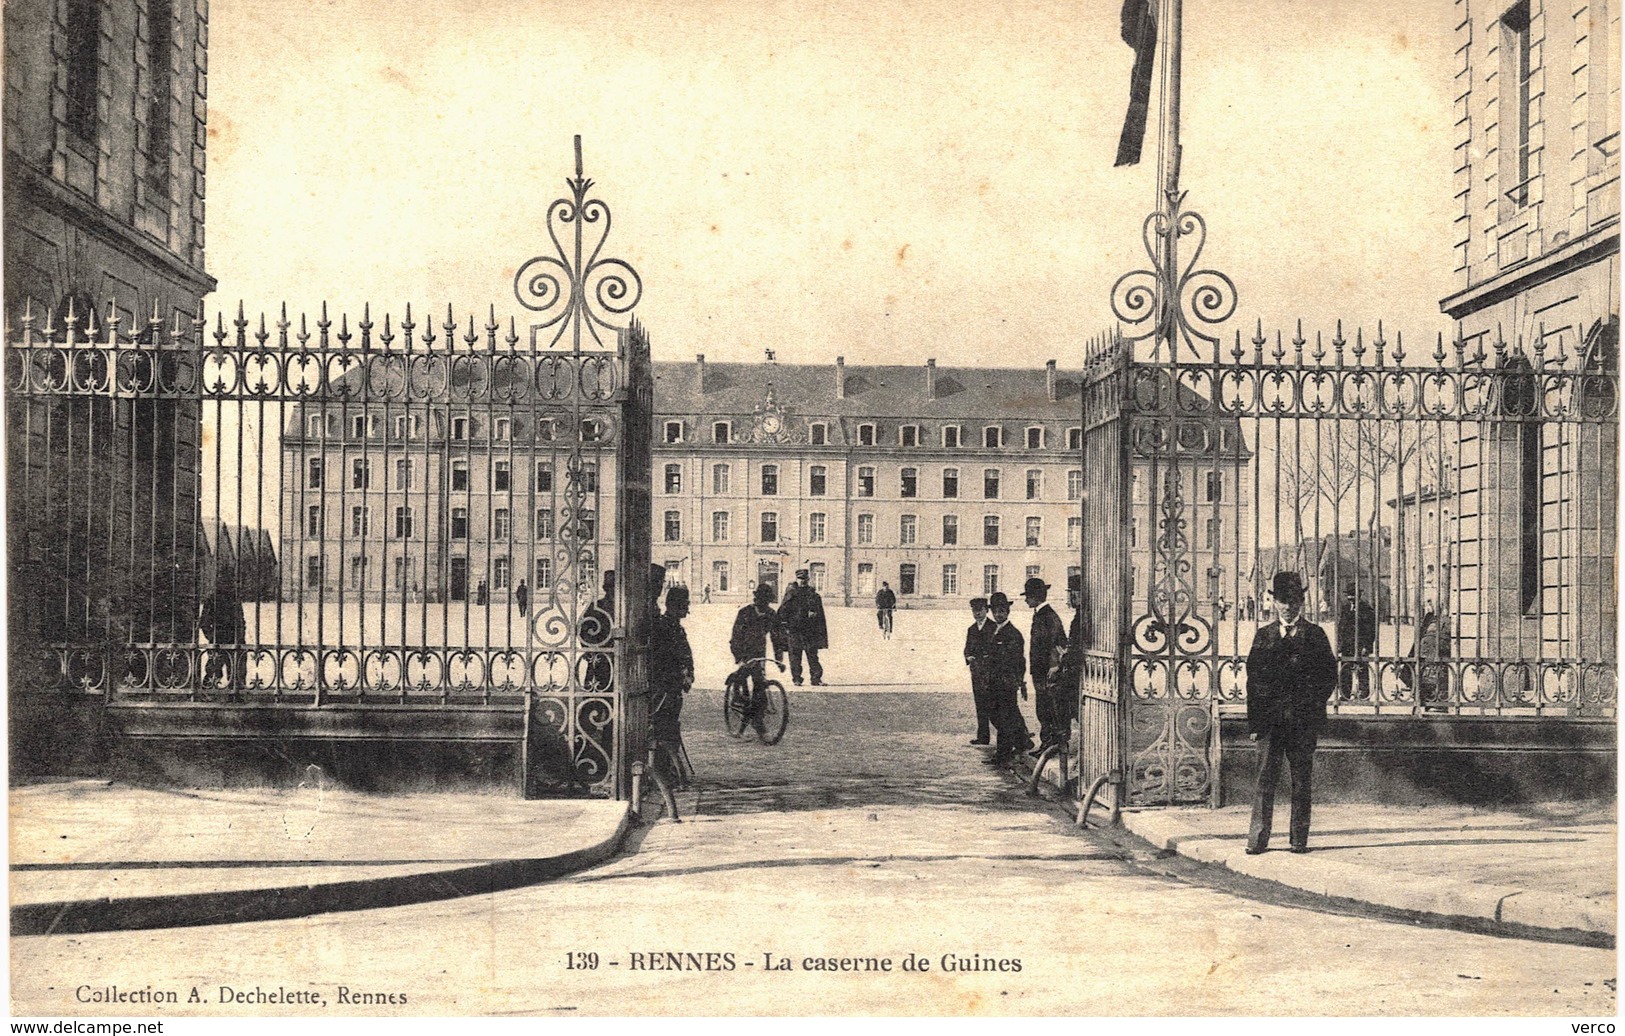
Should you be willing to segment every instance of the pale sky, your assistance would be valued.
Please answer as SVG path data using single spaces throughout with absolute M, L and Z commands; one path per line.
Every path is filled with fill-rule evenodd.
M 615 218 L 606 254 L 632 262 L 645 281 L 639 315 L 650 329 L 657 359 L 757 360 L 768 346 L 785 362 L 924 362 L 994 365 L 1077 364 L 1083 339 L 1112 325 L 1107 293 L 1119 274 L 1145 264 L 1139 225 L 1154 203 L 1155 129 L 1139 167 L 1111 168 L 1129 89 L 1130 49 L 1119 40 L 1119 0 L 970 2 L 524 2 L 520 0 L 220 0 L 210 5 L 207 264 L 220 286 L 207 305 L 266 309 L 390 310 L 518 313 L 512 271 L 550 246 L 542 220 L 573 169 L 572 134 L 583 135 L 587 171 Z M 1451 291 L 1452 9 L 1445 0 L 1186 0 L 1184 184 L 1211 229 L 1204 262 L 1229 272 L 1241 290 L 1237 317 L 1274 327 L 1376 324 L 1426 342 L 1448 326 L 1437 301 Z

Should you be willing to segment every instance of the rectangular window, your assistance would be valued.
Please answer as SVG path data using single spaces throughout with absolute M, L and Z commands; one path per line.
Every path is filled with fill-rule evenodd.
M 875 488 L 875 476 L 873 467 L 860 467 L 858 471 L 857 486 L 857 497 L 873 497 Z
M 416 589 L 415 582 L 412 578 L 413 561 L 405 556 L 397 556 L 394 560 L 394 580 L 395 590 L 403 592 Z
M 469 529 L 468 509 L 464 507 L 454 507 L 451 512 L 451 524 L 450 535 L 452 539 L 468 539 Z
M 308 438 L 316 439 L 322 437 L 324 428 L 324 421 L 322 415 L 307 415 L 306 424 L 306 434 Z
M 368 559 L 361 555 L 351 556 L 350 563 L 350 588 L 358 591 L 366 588 L 367 578 Z
M 810 424 L 809 435 L 810 445 L 819 446 L 827 445 L 827 426 L 824 422 Z
M 916 515 L 906 514 L 901 516 L 899 530 L 899 542 L 903 545 L 914 545 L 917 541 L 918 519 Z
M 681 421 L 667 421 L 664 426 L 666 443 L 680 443 L 682 440 L 682 432 L 683 426 Z
M 1067 471 L 1067 500 L 1074 501 L 1081 499 L 1083 482 L 1081 470 L 1074 469 Z
M 983 596 L 990 596 L 999 591 L 999 566 L 995 564 L 984 565 L 983 576 Z
M 824 496 L 827 492 L 827 468 L 822 465 L 814 465 L 809 470 L 809 486 L 808 491 L 810 496 Z
M 778 466 L 773 464 L 764 464 L 760 470 L 761 493 L 765 496 L 778 495 Z
M 668 494 L 676 494 L 682 492 L 682 468 L 680 464 L 666 464 L 664 470 L 664 492 Z
M 368 420 L 366 415 L 354 415 L 352 418 L 352 434 L 353 438 L 360 439 L 368 438 Z
M 603 441 L 607 426 L 605 422 L 598 418 L 583 418 L 580 427 L 580 441 L 589 443 Z
M 551 589 L 553 584 L 553 573 L 552 558 L 535 558 L 534 565 L 534 579 L 535 589 L 539 591 Z
M 362 537 L 367 535 L 370 525 L 370 516 L 365 506 L 356 506 L 352 508 L 350 534 L 355 537 Z
M 827 565 L 822 562 L 814 562 L 809 565 L 809 582 L 812 587 L 822 593 L 827 589 Z
M 917 425 L 905 425 L 900 427 L 899 432 L 899 444 L 903 447 L 914 447 L 918 446 L 919 430 Z
M 1025 578 L 1041 578 L 1041 569 L 1039 565 L 1027 565 L 1025 569 Z
M 768 543 L 776 542 L 778 538 L 778 516 L 776 512 L 763 512 L 760 516 L 760 536 L 761 542 Z
M 717 444 L 726 444 L 730 442 L 730 422 L 715 422 L 713 425 L 713 442 Z
M 370 461 L 365 458 L 357 458 L 353 460 L 352 475 L 352 489 L 365 489 L 370 488 Z
M 310 588 L 320 588 L 322 584 L 322 558 L 318 555 L 307 556 L 306 575 L 306 586 Z
M 730 492 L 730 468 L 728 464 L 715 464 L 712 469 L 713 479 L 713 485 L 712 490 L 713 494 L 726 494 Z
M 943 515 L 942 522 L 942 542 L 944 546 L 958 545 L 959 539 L 959 523 L 957 515 Z
M 393 438 L 398 441 L 407 439 L 407 430 L 408 424 L 406 415 L 398 415 L 393 418 L 392 426 L 393 430 Z
M 999 499 L 1001 473 L 999 469 L 992 468 L 984 470 L 984 499 Z
M 873 424 L 859 424 L 858 433 L 859 446 L 871 446 L 875 445 L 876 439 L 876 426 Z
M 1000 517 L 991 515 L 984 517 L 984 545 L 995 546 L 999 544 L 1000 538 Z
M 66 11 L 67 44 L 64 64 L 66 76 L 66 121 L 68 130 L 82 141 L 95 143 L 98 119 L 99 72 L 101 65 L 99 50 L 101 39 L 101 5 L 98 0 L 69 0 Z
M 989 426 L 984 428 L 984 448 L 994 449 L 1002 447 L 1003 443 L 1002 428 L 995 426 Z
M 1078 451 L 1082 450 L 1083 431 L 1081 427 L 1074 427 L 1067 430 L 1067 447 L 1069 451 Z
M 581 479 L 583 492 L 592 493 L 599 489 L 599 467 L 597 461 L 587 461 L 582 464 Z
M 917 496 L 918 482 L 918 474 L 917 469 L 911 467 L 901 468 L 900 479 L 900 495 L 904 498 L 913 498 Z
M 492 491 L 497 492 L 506 492 L 510 490 L 511 484 L 511 462 L 504 460 L 498 460 L 493 462 L 492 479 Z
M 956 499 L 959 495 L 959 468 L 944 468 L 942 478 L 942 494 L 945 499 Z
M 1076 548 L 1080 546 L 1082 529 L 1082 518 L 1077 516 L 1068 517 L 1067 526 L 1067 548 Z
M 1045 436 L 1043 427 L 1029 427 L 1026 431 L 1026 448 L 1030 450 L 1041 449 L 1044 447 Z
M 306 533 L 307 537 L 319 537 L 324 535 L 322 507 L 318 505 L 310 505 L 307 510 Z
M 584 508 L 578 512 L 577 528 L 580 544 L 590 544 L 597 539 L 597 524 L 596 511 Z
M 538 420 L 535 430 L 535 439 L 539 442 L 552 442 L 556 436 L 556 427 L 553 419 L 545 418 Z
M 1038 469 L 1029 469 L 1026 473 L 1026 500 L 1038 500 L 1042 498 L 1042 471 Z
M 172 131 L 171 107 L 173 72 L 173 14 L 171 0 L 148 0 L 147 35 L 147 75 L 150 86 L 147 108 L 147 179 L 156 194 L 168 196 L 170 182 L 170 155 Z
M 942 568 L 941 593 L 944 596 L 954 596 L 959 593 L 958 584 L 958 564 L 944 564 Z
M 412 507 L 407 506 L 397 506 L 394 513 L 394 537 L 404 539 L 413 537 L 414 528 Z
M 1206 519 L 1204 527 L 1203 548 L 1214 548 L 1219 545 L 1221 536 L 1221 519 L 1217 517 Z
M 397 459 L 395 466 L 395 480 L 397 489 L 406 490 L 413 488 L 414 482 L 414 462 L 410 459 Z
M 727 593 L 730 588 L 730 567 L 728 561 L 714 561 L 712 567 L 712 585 L 714 590 L 719 593 Z
M 535 490 L 539 493 L 551 492 L 553 488 L 553 471 L 551 462 L 538 461 L 535 468 Z
M 1204 502 L 1215 503 L 1222 502 L 1222 471 L 1209 471 L 1205 473 Z
M 452 433 L 451 438 L 455 441 L 466 441 L 469 437 L 469 422 L 467 417 L 453 417 L 451 420 L 451 429 Z
M 962 429 L 956 425 L 951 426 L 945 426 L 942 430 L 943 447 L 947 448 L 958 448 L 961 446 L 962 434 Z
M 664 542 L 677 542 L 681 540 L 681 512 L 676 510 L 666 510 L 664 514 Z
M 912 563 L 904 563 L 899 566 L 899 596 L 909 596 L 917 593 L 917 566 Z
M 1030 547 L 1040 547 L 1041 535 L 1041 518 L 1029 515 L 1026 519 L 1025 528 L 1025 546 Z
M 728 542 L 730 529 L 730 517 L 728 512 L 713 512 L 712 519 L 712 534 L 713 542 Z
M 510 535 L 511 523 L 510 510 L 506 508 L 494 508 L 493 515 L 493 537 L 498 540 L 506 540 Z
M 825 542 L 827 525 L 827 514 L 820 512 L 814 512 L 809 515 L 808 534 L 808 542 L 812 544 L 821 544 Z
M 496 590 L 508 589 L 510 585 L 511 563 L 509 558 L 505 556 L 494 558 L 492 588 Z
M 874 540 L 874 514 L 860 514 L 857 518 L 857 543 L 862 544 L 872 544 Z
M 1518 209 L 1528 205 L 1532 165 L 1530 143 L 1532 123 L 1531 92 L 1532 61 L 1531 6 L 1528 0 L 1521 0 L 1502 15 L 1502 74 L 1508 78 L 1503 87 L 1501 121 L 1502 149 L 1511 162 L 1502 168 L 1510 173 L 1511 184 L 1505 195 Z
M 493 439 L 498 442 L 507 442 L 511 440 L 512 423 L 510 418 L 500 417 L 494 420 L 493 426 L 494 430 Z
M 554 534 L 554 518 L 552 508 L 538 508 L 535 512 L 533 528 L 533 538 L 540 541 L 552 540 Z

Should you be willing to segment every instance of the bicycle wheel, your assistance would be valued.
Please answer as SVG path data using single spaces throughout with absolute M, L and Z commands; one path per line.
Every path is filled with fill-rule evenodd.
M 769 745 L 778 743 L 787 728 L 789 714 L 787 696 L 783 686 L 777 681 L 769 680 L 763 688 L 764 701 L 761 718 L 764 729 L 760 736 L 762 743 Z
M 723 694 L 723 705 L 725 728 L 731 736 L 738 738 L 742 736 L 748 723 L 746 715 L 748 699 L 748 692 L 736 681 L 730 679 L 725 686 Z

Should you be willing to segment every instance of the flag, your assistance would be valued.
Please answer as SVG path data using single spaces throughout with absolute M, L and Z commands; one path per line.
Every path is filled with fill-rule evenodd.
M 1136 56 L 1131 78 L 1130 99 L 1120 139 L 1115 166 L 1133 165 L 1139 162 L 1148 113 L 1157 29 L 1155 9 L 1151 0 L 1124 0 L 1121 16 L 1121 34 L 1123 41 L 1134 49 Z

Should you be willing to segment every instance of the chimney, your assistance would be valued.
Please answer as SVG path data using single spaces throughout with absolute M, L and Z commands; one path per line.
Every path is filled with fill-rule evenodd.
M 844 399 L 846 395 L 846 375 L 844 363 L 844 356 L 837 356 L 835 363 L 835 394 L 837 399 Z
M 936 400 L 936 362 L 934 358 L 928 358 L 926 362 L 925 379 L 925 393 L 927 400 Z
M 1047 397 L 1050 402 L 1057 402 L 1057 360 L 1051 359 L 1046 362 L 1046 381 Z
M 704 354 L 697 354 L 696 359 L 698 391 L 702 393 L 705 391 L 705 380 L 706 366 Z

